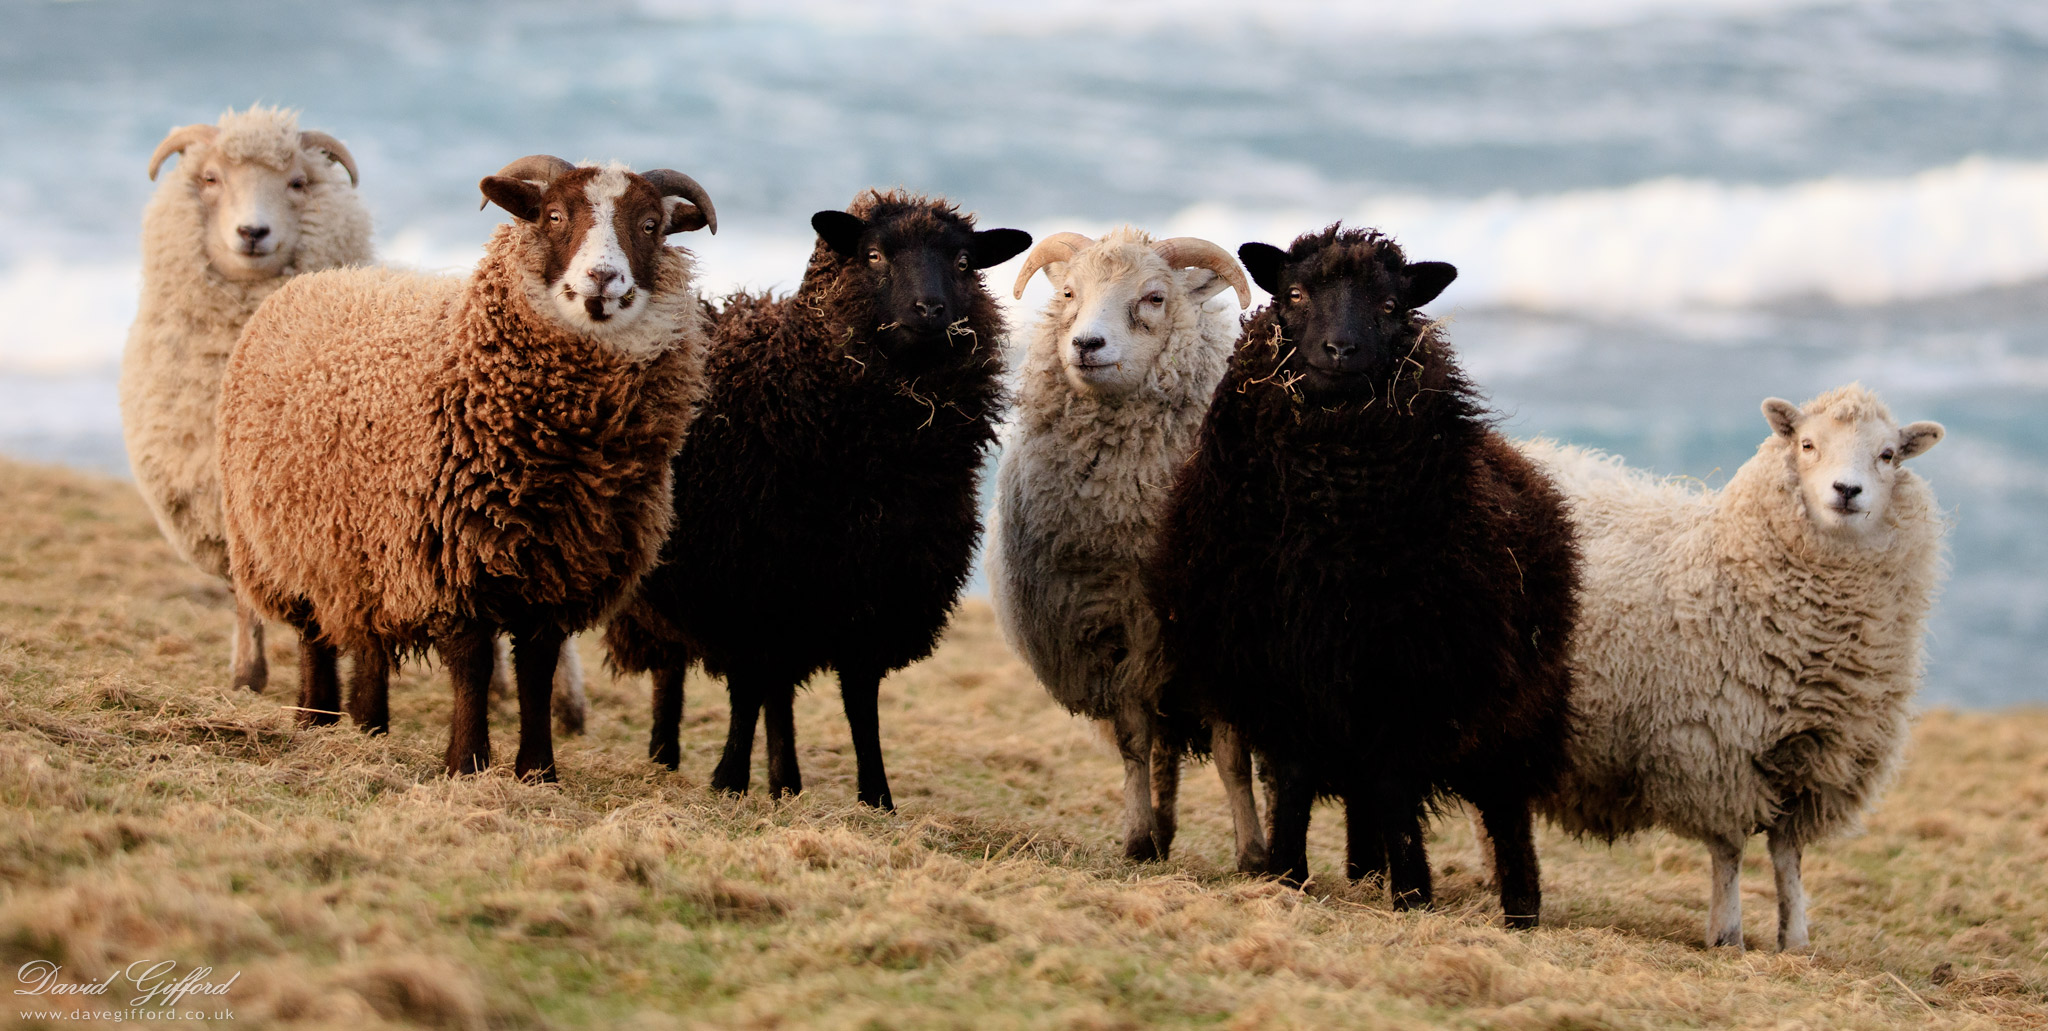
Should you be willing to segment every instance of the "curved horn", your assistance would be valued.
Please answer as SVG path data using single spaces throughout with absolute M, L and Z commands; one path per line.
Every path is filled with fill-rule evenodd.
M 220 129 L 214 125 L 200 123 L 188 125 L 172 130 L 157 146 L 149 162 L 148 173 L 150 179 L 155 181 L 161 165 L 169 156 L 180 153 L 195 143 L 210 143 L 218 136 Z
M 715 235 L 717 231 L 717 217 L 708 193 L 691 177 L 675 170 L 663 168 L 638 173 L 646 179 L 664 196 L 679 196 L 695 205 L 704 215 L 708 229 Z
M 352 187 L 359 184 L 358 169 L 350 152 L 338 139 L 324 132 L 314 131 L 302 131 L 299 135 L 299 144 L 301 149 L 318 151 L 343 166 L 349 175 Z
M 1013 296 L 1020 299 L 1033 274 L 1049 264 L 1068 261 L 1079 251 L 1093 245 L 1094 240 L 1082 234 L 1071 232 L 1059 232 L 1051 235 L 1037 244 L 1028 255 L 1015 284 Z
M 1223 278 L 1235 289 L 1241 308 L 1248 306 L 1251 299 L 1249 285 L 1242 268 L 1234 257 L 1216 243 L 1194 237 L 1176 237 L 1153 244 L 1153 251 L 1174 268 L 1196 267 L 1208 269 Z
M 521 158 L 507 165 L 495 174 L 498 176 L 548 184 L 555 178 L 575 167 L 572 163 L 553 155 L 536 154 Z

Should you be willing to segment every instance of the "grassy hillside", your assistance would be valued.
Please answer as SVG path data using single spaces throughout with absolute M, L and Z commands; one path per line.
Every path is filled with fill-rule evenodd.
M 939 654 L 884 684 L 884 738 L 901 812 L 888 817 L 853 806 L 852 750 L 829 682 L 798 703 L 806 795 L 789 803 L 715 797 L 703 787 L 722 737 L 726 700 L 714 681 L 691 681 L 681 773 L 659 772 L 644 760 L 647 686 L 608 678 L 590 641 L 592 732 L 557 745 L 562 784 L 530 787 L 498 774 L 453 781 L 440 774 L 447 702 L 439 672 L 415 663 L 394 684 L 391 737 L 292 726 L 292 635 L 273 633 L 274 688 L 260 698 L 225 687 L 231 603 L 224 589 L 176 562 L 127 484 L 0 461 L 0 972 L 47 959 L 75 980 L 100 980 L 138 959 L 241 975 L 225 996 L 179 1007 L 234 1014 L 233 1026 L 1008 1028 L 1244 1027 L 1725 1028 L 2043 1027 L 2048 1018 L 2048 711 L 1924 716 L 1905 772 L 1860 837 L 1819 845 L 1807 857 L 1816 949 L 1809 955 L 1702 950 L 1707 861 L 1703 848 L 1658 834 L 1609 848 L 1544 833 L 1545 928 L 1532 934 L 1503 933 L 1462 818 L 1439 821 L 1431 844 L 1443 904 L 1432 914 L 1392 914 L 1379 894 L 1342 883 L 1338 813 L 1319 810 L 1311 860 L 1323 881 L 1308 894 L 1230 874 L 1227 818 L 1212 772 L 1190 771 L 1175 861 L 1133 865 L 1117 856 L 1118 764 L 1093 731 L 1054 707 L 1002 643 L 985 604 L 965 604 Z M 1775 940 L 1770 878 L 1757 841 L 1744 875 L 1750 945 Z M 86 1022 L 23 1020 L 24 1011 L 119 1006 L 121 1001 L 8 997 L 0 1023 L 70 1028 Z M 500 757 L 516 740 L 509 708 L 493 714 Z

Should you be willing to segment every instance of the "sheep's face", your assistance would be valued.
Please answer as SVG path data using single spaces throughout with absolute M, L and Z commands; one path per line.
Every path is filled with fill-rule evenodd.
M 182 168 L 198 198 L 205 219 L 204 248 L 209 263 L 225 278 L 237 281 L 261 280 L 284 274 L 296 256 L 301 233 L 300 214 L 309 192 L 318 185 L 304 153 L 295 153 L 283 168 L 258 160 L 231 160 L 208 147 Z
M 1789 472 L 1808 518 L 1822 532 L 1859 538 L 1879 531 L 1886 523 L 1887 510 L 1903 461 L 1931 449 L 1946 433 L 1939 423 L 1923 421 L 1900 428 L 1880 402 L 1861 387 L 1850 387 L 1813 401 L 1804 409 L 1776 397 L 1763 402 L 1764 416 L 1785 447 Z
M 873 340 L 880 355 L 907 372 L 928 368 L 951 357 L 965 357 L 996 342 L 977 340 L 967 321 L 984 287 L 980 271 L 1009 259 L 1030 245 L 1030 235 L 1014 229 L 975 231 L 966 219 L 922 205 L 867 220 L 844 211 L 820 211 L 811 219 L 814 229 L 833 256 L 845 286 L 866 296 L 875 318 Z
M 1109 399 L 1125 397 L 1147 381 L 1174 332 L 1189 332 L 1202 304 L 1231 284 L 1209 268 L 1173 268 L 1147 245 L 1103 242 L 1081 252 L 1070 261 L 1051 264 L 1046 270 L 1055 287 L 1055 298 L 1049 310 L 1061 367 L 1069 384 L 1079 394 Z
M 1296 376 L 1305 395 L 1333 399 L 1376 393 L 1386 385 L 1420 339 L 1422 325 L 1414 310 L 1438 296 L 1457 275 L 1454 266 L 1439 262 L 1408 263 L 1393 242 L 1368 231 L 1341 231 L 1334 226 L 1320 234 L 1304 235 L 1287 251 L 1261 243 L 1247 243 L 1238 253 L 1254 281 L 1273 295 L 1273 313 L 1282 331 L 1283 371 Z
M 571 167 L 545 182 L 501 175 L 485 178 L 480 185 L 486 198 L 535 228 L 546 252 L 539 273 L 551 315 L 573 333 L 601 339 L 624 335 L 638 324 L 648 309 L 645 295 L 654 288 L 666 235 L 706 225 L 706 216 L 698 207 L 676 196 L 666 196 L 649 180 L 619 165 Z

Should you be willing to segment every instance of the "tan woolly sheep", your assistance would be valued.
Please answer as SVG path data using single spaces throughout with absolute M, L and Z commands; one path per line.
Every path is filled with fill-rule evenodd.
M 1780 949 L 1802 949 L 1809 942 L 1799 864 L 1804 846 L 1851 828 L 1895 770 L 1907 729 L 1908 705 L 1921 680 L 1925 624 L 1940 576 L 1945 521 L 1926 482 L 1900 464 L 1938 444 L 1945 431 L 1933 421 L 1900 427 L 1874 393 L 1850 384 L 1798 406 L 1773 398 L 1762 404 L 1772 434 L 1719 491 L 1651 477 L 1608 455 L 1537 439 L 1521 446 L 1565 491 L 1584 554 L 1584 595 L 1573 647 L 1579 720 L 1568 775 L 1542 809 L 1567 830 L 1611 839 L 1653 825 L 1708 844 L 1714 865 L 1707 935 L 1710 944 L 1742 947 L 1738 874 L 1745 840 L 1766 832 L 1777 879 Z
M 125 349 L 119 386 L 125 444 L 137 484 L 165 536 L 180 556 L 205 572 L 226 578 L 228 559 L 215 451 L 215 419 L 222 373 L 244 324 L 262 301 L 296 274 L 369 262 L 371 222 L 354 189 L 358 171 L 348 149 L 326 133 L 299 130 L 295 110 L 255 107 L 223 113 L 214 125 L 194 124 L 175 129 L 157 146 L 147 169 L 152 180 L 172 155 L 183 155 L 176 172 L 163 178 L 143 216 L 143 294 Z M 260 618 L 239 608 L 233 648 L 233 683 L 261 691 L 267 682 Z
M 1240 332 L 1234 309 L 1207 310 L 1204 302 L 1232 287 L 1240 306 L 1249 303 L 1249 286 L 1235 258 L 1213 243 L 1189 237 L 1160 241 L 1127 226 L 1096 241 L 1074 233 L 1056 234 L 1032 250 L 1016 282 L 1016 296 L 1042 267 L 1056 292 L 1026 344 L 1017 408 L 1006 434 L 985 565 L 997 614 L 1006 636 L 1053 696 L 1072 712 L 1109 723 L 1125 765 L 1124 850 L 1131 859 L 1165 858 L 1174 835 L 1179 757 L 1184 746 L 1160 715 L 1161 690 L 1171 674 L 1160 652 L 1159 626 L 1139 575 L 1178 469 L 1189 453 Z M 1248 753 L 1230 727 L 1216 723 L 1210 745 L 1230 799 L 1240 870 L 1264 873 L 1267 852 L 1250 782 Z
M 385 660 L 432 644 L 450 672 L 455 695 L 446 765 L 452 774 L 490 765 L 485 699 L 494 635 L 510 633 L 522 721 L 516 773 L 551 780 L 555 775 L 547 702 L 566 636 L 601 619 L 651 566 L 671 524 L 671 463 L 703 389 L 704 318 L 687 251 L 662 245 L 667 234 L 716 225 L 709 199 L 695 182 L 675 171 L 583 166 L 536 154 L 481 182 L 485 198 L 512 213 L 468 279 L 373 269 L 338 270 L 302 277 L 279 291 L 252 317 L 222 382 L 219 441 L 230 567 L 239 599 L 301 630 L 301 719 L 330 723 L 340 703 L 334 660 L 338 648 L 359 656 L 348 706 L 357 724 L 375 730 L 387 724 Z

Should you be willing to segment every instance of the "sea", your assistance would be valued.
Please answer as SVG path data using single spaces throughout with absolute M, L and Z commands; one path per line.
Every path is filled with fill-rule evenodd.
M 1932 624 L 1925 704 L 1986 708 L 2048 701 L 2048 5 L 2034 0 L 1374 0 L 937 2 L 673 0 L 326 0 L 0 0 L 0 404 L 0 453 L 126 476 L 113 383 L 139 284 L 138 234 L 150 152 L 169 129 L 254 103 L 288 105 L 353 149 L 384 262 L 428 269 L 466 269 L 502 213 L 478 210 L 477 179 L 530 152 L 678 168 L 701 180 L 717 203 L 721 232 L 687 236 L 713 289 L 794 287 L 811 240 L 807 217 L 870 186 L 902 186 L 953 198 L 988 225 L 1095 234 L 1126 221 L 1162 234 L 1277 243 L 1338 220 L 1391 232 L 1414 258 L 1454 262 L 1461 276 L 1432 308 L 1511 431 L 1603 447 L 1657 472 L 1722 483 L 1768 433 L 1757 406 L 1772 395 L 1798 401 L 1852 380 L 1880 391 L 1901 421 L 1939 419 L 1949 436 L 1913 466 L 1932 482 L 1951 521 L 1951 575 Z M 1048 296 L 1041 278 L 1011 312 L 1023 326 Z M 1006 296 L 1014 264 L 991 274 Z

